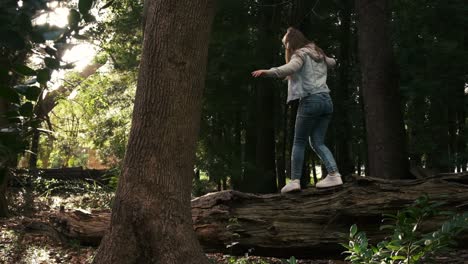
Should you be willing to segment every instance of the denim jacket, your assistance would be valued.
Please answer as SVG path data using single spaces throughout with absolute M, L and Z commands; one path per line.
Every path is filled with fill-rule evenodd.
M 327 77 L 327 68 L 336 66 L 336 62 L 333 58 L 325 57 L 317 52 L 312 44 L 310 44 L 298 50 L 292 55 L 291 59 L 287 64 L 267 70 L 266 75 L 270 77 L 284 78 L 288 76 L 288 93 L 287 102 L 307 96 L 307 95 L 330 91 L 326 83 Z

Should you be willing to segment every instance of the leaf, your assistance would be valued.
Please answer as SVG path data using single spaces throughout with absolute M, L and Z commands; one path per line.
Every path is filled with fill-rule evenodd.
M 51 56 L 56 56 L 57 52 L 57 50 L 49 46 L 46 46 L 45 49 L 46 53 L 50 55 Z
M 354 224 L 353 224 L 350 229 L 350 237 L 354 237 L 357 232 L 357 226 Z
M 76 39 L 83 40 L 88 40 L 89 38 L 83 35 L 76 34 L 72 36 Z
M 14 65 L 13 66 L 13 71 L 14 71 L 19 74 L 26 76 L 34 76 L 36 75 L 36 71 L 25 65 L 21 64 L 16 64 Z
M 9 69 L 5 67 L 2 66 L 4 65 L 0 65 L 0 79 L 7 80 L 9 80 L 10 76 L 9 78 Z
M 44 85 L 49 81 L 51 77 L 51 73 L 49 69 L 42 69 L 37 72 L 37 82 Z
M 53 132 L 53 131 L 41 128 L 37 128 L 38 131 L 46 134 L 52 134 Z
M 38 99 L 38 98 L 42 91 L 39 87 L 35 86 L 28 86 L 25 96 L 26 96 L 26 99 L 33 101 L 39 100 Z
M 19 27 L 19 31 L 24 34 L 25 33 L 30 33 L 33 28 L 31 20 L 31 17 L 25 14 L 26 13 L 23 13 L 19 14 L 17 19 L 17 23 Z
M 103 6 L 98 10 L 100 11 L 109 7 L 114 3 L 114 0 L 111 0 L 109 1 Z
M 33 114 L 33 104 L 31 102 L 27 102 L 21 106 L 19 110 L 19 111 L 22 116 L 31 117 Z
M 297 262 L 295 257 L 293 256 L 292 255 L 288 261 L 289 264 L 296 264 Z
M 83 18 L 85 22 L 89 23 L 97 21 L 96 20 L 96 18 L 92 15 L 88 13 L 87 14 L 83 14 Z
M 46 40 L 52 40 L 54 41 L 60 38 L 64 32 L 65 31 L 60 30 L 56 30 L 54 31 L 49 31 L 42 33 L 43 38 Z
M 391 225 L 382 225 L 381 227 L 380 225 L 380 230 L 391 229 L 391 230 L 395 229 L 395 226 Z
M 26 44 L 24 38 L 17 32 L 10 30 L 6 30 L 4 31 L 0 31 L 0 45 L 10 49 L 17 50 L 21 50 L 25 48 Z
M 87 14 L 91 8 L 93 4 L 93 0 L 79 0 L 78 7 L 80 13 L 84 15 L 85 14 Z
M 8 87 L 0 86 L 0 97 L 1 97 L 12 103 L 20 104 L 20 99 L 18 93 L 14 90 Z
M 45 39 L 43 35 L 42 34 L 42 33 L 35 31 L 33 31 L 30 36 L 32 41 L 35 43 L 44 43 L 45 41 Z
M 51 69 L 56 69 L 60 68 L 60 64 L 59 60 L 58 60 L 50 57 L 46 57 L 44 60 L 46 66 Z
M 79 12 L 75 9 L 71 9 L 68 16 L 69 27 L 73 30 L 74 29 L 76 29 L 81 19 L 81 16 Z
M 28 87 L 28 85 L 17 85 L 13 87 L 16 92 L 20 94 L 25 95 L 27 91 Z

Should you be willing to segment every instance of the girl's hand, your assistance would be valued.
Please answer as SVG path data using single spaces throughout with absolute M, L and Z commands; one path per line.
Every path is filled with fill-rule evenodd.
M 251 73 L 254 78 L 264 76 L 266 75 L 266 70 L 257 70 L 255 71 L 254 71 Z

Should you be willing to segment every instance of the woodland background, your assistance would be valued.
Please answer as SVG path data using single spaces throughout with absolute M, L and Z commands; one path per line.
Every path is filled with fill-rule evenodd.
M 466 172 L 468 164 L 467 108 L 468 104 L 467 67 L 468 56 L 466 35 L 467 7 L 464 1 L 399 0 L 389 1 L 382 13 L 387 15 L 388 29 L 382 33 L 386 38 L 366 43 L 391 50 L 389 68 L 375 69 L 389 74 L 381 75 L 381 81 L 388 84 L 397 96 L 388 96 L 382 108 L 393 107 L 395 111 L 381 119 L 368 119 L 375 111 L 371 103 L 381 103 L 382 91 L 367 94 L 367 104 L 363 98 L 363 78 L 370 70 L 362 64 L 373 59 L 359 43 L 358 27 L 365 31 L 366 23 L 359 24 L 358 13 L 353 1 L 282 0 L 236 1 L 222 0 L 218 2 L 210 36 L 199 133 L 197 137 L 192 196 L 199 196 L 210 191 L 232 189 L 250 193 L 275 193 L 287 182 L 290 174 L 290 159 L 297 103 L 286 104 L 286 84 L 280 80 L 250 78 L 250 71 L 284 64 L 284 54 L 281 39 L 288 26 L 295 26 L 338 61 L 338 68 L 329 72 L 328 82 L 336 110 L 327 137 L 327 144 L 334 154 L 345 181 L 351 180 L 351 174 L 393 179 L 433 176 L 441 173 Z M 44 183 L 35 169 L 74 167 L 106 170 L 104 188 L 112 196 L 122 170 L 130 129 L 141 57 L 146 13 L 143 2 L 129 0 L 102 2 L 88 1 L 8 0 L 0 4 L 0 115 L 0 148 L 1 162 L 0 215 L 19 214 L 15 203 L 7 203 L 7 196 L 14 202 L 15 190 L 8 191 L 17 168 L 27 169 L 34 185 L 50 192 L 50 183 Z M 323 174 L 320 159 L 308 149 L 304 166 L 303 185 L 313 183 Z M 369 144 L 369 139 L 395 146 L 392 152 L 402 157 L 399 165 L 387 167 L 382 159 L 375 144 Z M 85 65 L 63 59 L 66 52 L 82 45 L 94 50 L 94 58 Z M 39 24 L 41 15 L 57 12 L 58 8 L 68 10 L 60 26 L 47 21 Z M 389 138 L 387 134 L 398 134 L 404 129 L 403 137 Z M 184 39 L 187 46 L 192 45 L 191 39 Z M 175 46 L 172 54 L 179 54 Z

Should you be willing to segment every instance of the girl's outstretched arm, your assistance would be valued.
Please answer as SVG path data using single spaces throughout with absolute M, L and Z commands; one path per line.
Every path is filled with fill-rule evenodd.
M 279 67 L 275 67 L 268 70 L 257 70 L 251 73 L 253 77 L 258 77 L 262 76 L 271 77 L 283 78 L 292 74 L 300 70 L 303 64 L 303 60 L 298 56 L 296 55 L 292 55 L 290 62 Z

